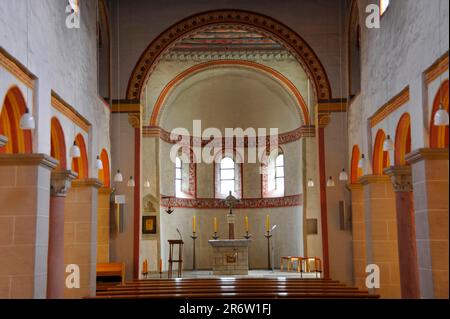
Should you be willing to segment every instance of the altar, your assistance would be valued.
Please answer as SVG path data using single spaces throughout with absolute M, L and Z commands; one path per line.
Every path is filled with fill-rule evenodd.
M 247 239 L 226 239 L 222 240 L 210 240 L 208 241 L 213 248 L 213 275 L 248 275 L 249 266 L 248 265 L 248 246 L 251 241 Z

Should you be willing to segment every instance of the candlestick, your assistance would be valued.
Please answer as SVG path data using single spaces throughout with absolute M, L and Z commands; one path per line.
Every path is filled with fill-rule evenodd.
M 250 234 L 249 233 L 247 229 L 245 236 L 244 234 L 244 238 L 248 240 L 249 239 L 253 236 Z
M 270 239 L 272 236 L 272 235 L 270 231 L 271 230 L 267 230 L 266 234 L 264 235 L 267 239 L 267 248 L 268 266 L 268 270 L 271 270 L 271 266 L 270 249 Z
M 159 269 L 160 279 L 162 276 L 162 258 L 160 258 L 159 265 Z
M 217 232 L 214 232 L 214 235 L 211 237 L 215 240 L 216 240 L 220 237 L 217 235 Z
M 245 230 L 247 233 L 248 235 L 249 227 L 248 216 L 245 216 L 244 220 L 245 222 Z
M 193 270 L 196 270 L 196 256 L 195 241 L 198 237 L 194 231 L 192 236 L 190 236 L 193 240 Z
M 214 233 L 217 233 L 218 230 L 217 219 L 218 218 L 214 217 Z

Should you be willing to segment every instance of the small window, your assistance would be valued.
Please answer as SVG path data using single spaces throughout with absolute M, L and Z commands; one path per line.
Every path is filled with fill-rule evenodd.
M 267 165 L 267 169 L 265 173 L 265 177 L 263 179 L 263 191 L 264 197 L 273 197 L 284 196 L 284 155 L 278 153 L 270 157 Z
M 223 195 L 228 195 L 230 191 L 235 194 L 235 164 L 233 160 L 229 157 L 225 157 L 221 160 L 220 165 L 220 193 Z
M 389 6 L 390 2 L 390 0 L 380 0 L 380 14 L 381 16 L 385 13 Z
M 175 191 L 176 197 L 181 197 L 183 193 L 182 190 L 182 162 L 180 158 L 181 157 L 176 157 L 175 170 Z

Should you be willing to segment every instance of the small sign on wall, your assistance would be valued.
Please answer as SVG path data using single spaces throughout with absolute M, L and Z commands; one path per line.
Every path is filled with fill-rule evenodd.
M 318 220 L 316 219 L 307 219 L 306 221 L 307 231 L 307 235 L 317 235 L 318 233 Z

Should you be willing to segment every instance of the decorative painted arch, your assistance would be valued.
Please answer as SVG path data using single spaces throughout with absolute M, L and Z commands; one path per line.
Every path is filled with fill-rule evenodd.
M 8 90 L 3 102 L 0 115 L 0 135 L 5 135 L 8 139 L 8 143 L 4 146 L 0 148 L 0 153 L 14 154 L 21 153 L 32 153 L 32 135 L 30 130 L 24 130 L 20 129 L 20 118 L 25 113 L 27 108 L 25 100 L 20 90 L 17 86 L 13 86 Z
M 171 91 L 186 78 L 206 70 L 214 68 L 235 66 L 236 67 L 243 67 L 257 70 L 270 75 L 270 77 L 279 82 L 295 99 L 299 108 L 301 120 L 305 125 L 309 125 L 309 117 L 310 119 L 308 108 L 301 94 L 293 83 L 283 75 L 277 71 L 269 67 L 252 61 L 232 60 L 218 60 L 216 61 L 209 61 L 192 66 L 178 75 L 167 84 L 160 94 L 153 109 L 150 121 L 150 126 L 158 126 L 160 117 L 165 106 L 165 102 Z
M 107 151 L 103 149 L 100 154 L 100 159 L 102 163 L 103 167 L 103 169 L 98 171 L 98 179 L 102 182 L 104 187 L 110 187 L 110 170 L 109 157 Z
M 359 149 L 358 145 L 354 145 L 352 151 L 351 163 L 350 178 L 351 184 L 356 184 L 358 183 L 358 179 L 363 175 L 363 169 L 358 167 L 358 163 L 361 157 L 360 149 Z
M 411 153 L 411 132 L 410 117 L 409 113 L 404 113 L 401 117 L 397 126 L 396 132 L 395 143 L 395 165 L 408 165 L 405 159 L 406 154 Z
M 55 116 L 51 120 L 51 156 L 59 161 L 59 163 L 56 169 L 67 170 L 66 158 L 67 154 L 66 153 L 66 146 L 65 141 L 64 134 L 63 130 L 59 121 Z
M 374 176 L 375 175 L 382 175 L 384 174 L 383 169 L 388 167 L 390 165 L 389 152 L 383 150 L 383 145 L 386 137 L 385 132 L 381 129 L 379 129 L 376 135 L 373 152 L 373 167 L 372 167 Z
M 154 39 L 144 51 L 138 61 L 131 75 L 127 89 L 127 99 L 140 99 L 146 82 L 157 63 L 166 50 L 170 48 L 173 43 L 181 38 L 185 37 L 192 33 L 213 25 L 225 25 L 230 24 L 243 26 L 245 28 L 255 29 L 283 44 L 297 59 L 302 66 L 314 85 L 314 89 L 318 100 L 328 100 L 332 98 L 331 87 L 325 69 L 316 54 L 304 39 L 300 37 L 297 33 L 285 25 L 267 16 L 249 11 L 235 10 L 229 10 L 225 9 L 205 12 L 188 17 L 173 25 L 164 31 L 155 39 Z
M 80 155 L 82 155 L 78 158 L 73 158 L 72 161 L 72 170 L 76 172 L 78 175 L 78 179 L 83 179 L 88 178 L 89 173 L 88 172 L 88 161 L 86 149 L 86 145 L 83 136 L 80 134 L 78 134 L 75 139 L 75 141 L 77 145 L 80 149 Z
M 434 117 L 439 108 L 439 104 L 442 102 L 444 109 L 449 110 L 449 81 L 448 79 L 444 81 L 436 94 L 433 104 L 430 126 L 430 148 L 449 148 L 449 126 L 434 126 Z

